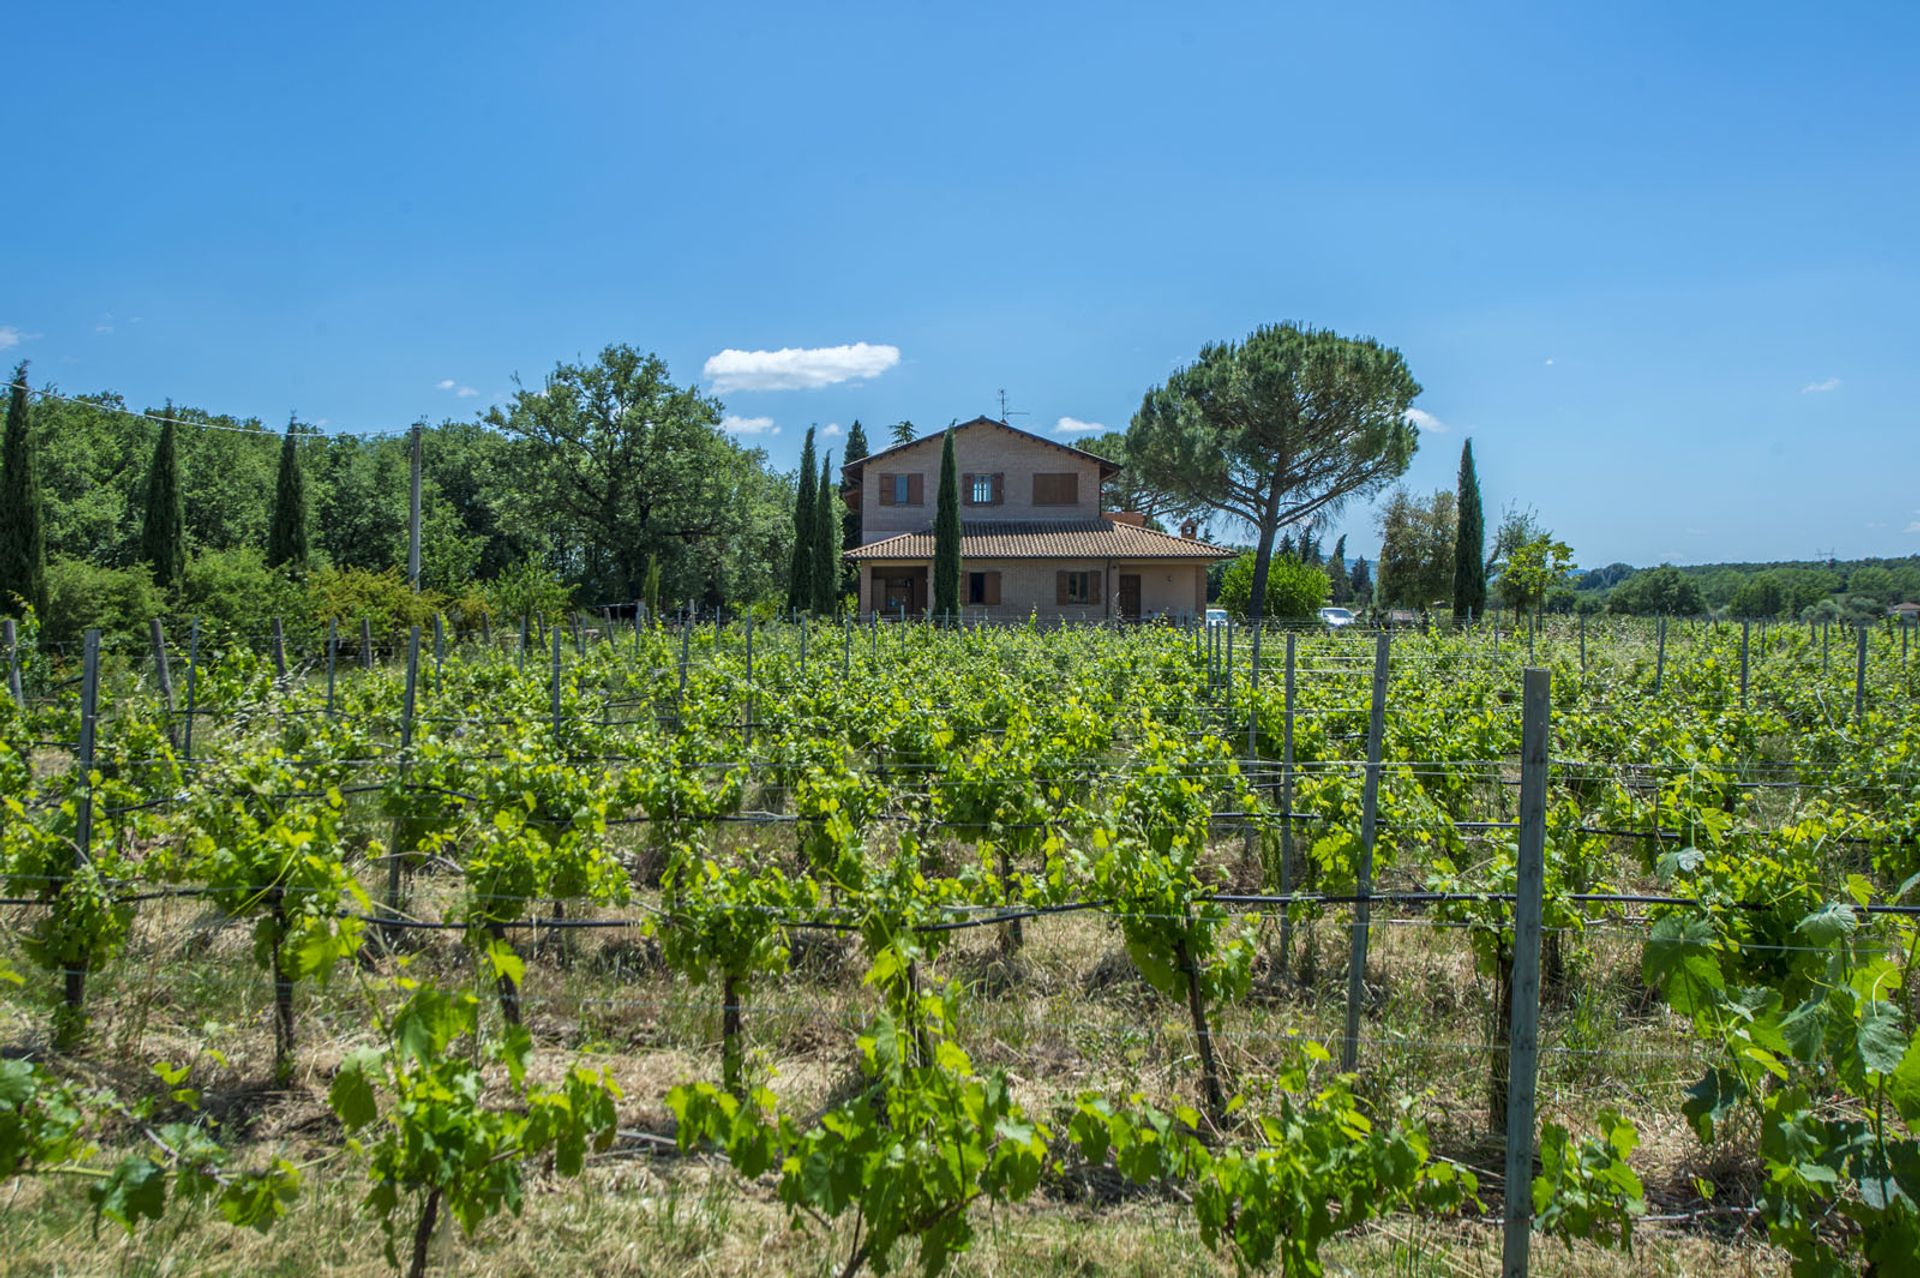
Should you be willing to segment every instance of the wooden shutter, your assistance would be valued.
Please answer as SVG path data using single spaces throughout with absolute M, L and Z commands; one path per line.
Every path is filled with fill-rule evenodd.
M 974 492 L 973 487 L 975 476 L 969 473 L 961 475 L 960 480 L 961 504 L 966 505 L 974 505 Z
M 1036 473 L 1033 478 L 1033 504 L 1038 505 L 1071 505 L 1077 503 L 1077 473 Z
M 891 506 L 895 504 L 894 497 L 894 476 L 887 474 L 879 476 L 879 506 Z
M 1056 576 L 1056 605 L 1065 605 L 1069 603 L 1069 574 L 1065 571 L 1057 571 Z
M 1101 602 L 1102 590 L 1103 571 L 1087 573 L 1088 587 L 1088 598 L 1087 602 L 1091 605 L 1097 605 Z
M 920 505 L 924 503 L 924 476 L 918 473 L 908 476 L 908 494 L 907 505 Z
M 1077 504 L 1077 482 L 1079 477 L 1077 473 L 1066 473 L 1059 477 L 1058 493 L 1056 499 L 1060 504 L 1067 505 Z
M 997 571 L 990 571 L 985 573 L 984 604 L 988 606 L 998 605 L 1001 601 L 1000 592 L 1000 584 L 1001 574 Z
M 991 476 L 991 504 L 997 506 L 1004 504 L 1004 483 L 1005 477 L 1004 473 L 996 473 Z

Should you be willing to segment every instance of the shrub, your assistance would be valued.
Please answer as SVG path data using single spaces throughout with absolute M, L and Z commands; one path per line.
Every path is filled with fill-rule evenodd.
M 529 559 L 505 570 L 485 588 L 486 603 L 495 617 L 516 624 L 521 617 L 550 624 L 563 620 L 573 606 L 573 591 L 557 574 L 540 562 Z
M 267 568 L 261 550 L 250 546 L 202 553 L 189 560 L 173 609 L 175 616 L 201 619 L 203 631 L 249 643 L 262 643 L 276 617 L 281 618 L 288 633 L 304 632 L 310 625 L 310 612 L 304 592 L 286 571 Z
M 416 624 L 429 627 L 443 600 L 436 592 L 415 593 L 398 569 L 391 568 L 378 572 L 360 568 L 327 568 L 311 575 L 308 588 L 310 613 L 322 625 L 330 620 L 339 622 L 342 630 L 357 627 L 362 620 L 369 621 L 375 634 L 384 635 Z
M 1326 605 L 1330 590 L 1330 581 L 1322 568 L 1275 554 L 1270 562 L 1265 595 L 1264 617 L 1275 620 L 1300 620 L 1312 617 L 1317 609 Z M 1255 557 L 1254 552 L 1245 552 L 1228 565 L 1221 576 L 1217 602 L 1238 619 L 1249 616 Z
M 48 605 L 41 636 L 48 643 L 64 644 L 77 641 L 88 628 L 98 627 L 105 636 L 140 639 L 147 634 L 150 619 L 167 611 L 166 600 L 145 566 L 121 569 L 99 567 L 80 559 L 60 558 L 49 563 L 46 574 Z

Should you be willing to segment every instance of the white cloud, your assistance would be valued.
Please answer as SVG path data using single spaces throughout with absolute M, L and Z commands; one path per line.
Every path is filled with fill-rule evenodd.
M 456 384 L 452 378 L 439 380 L 434 387 L 439 390 L 446 391 L 454 389 Z
M 1058 420 L 1054 429 L 1055 434 L 1076 434 L 1102 432 L 1107 429 L 1104 424 L 1080 420 L 1069 416 L 1062 416 Z
M 1809 383 L 1801 388 L 1801 393 L 1821 393 L 1830 392 L 1839 388 L 1842 384 L 1840 379 L 1836 377 L 1829 377 L 1822 380 Z
M 1555 359 L 1551 357 L 1547 357 L 1544 361 L 1544 365 L 1551 366 L 1555 364 Z
M 94 325 L 92 330 L 95 335 L 106 335 L 111 334 L 115 331 L 114 318 L 111 312 L 103 315 Z
M 811 389 L 848 381 L 873 379 L 899 363 L 900 349 L 894 345 L 861 343 L 821 348 L 784 348 L 776 351 L 725 349 L 706 360 L 702 374 L 716 392 Z
M 729 414 L 723 417 L 719 427 L 729 434 L 744 435 L 777 434 L 778 428 L 770 416 L 743 417 Z
M 456 396 L 460 398 L 467 398 L 476 396 L 480 393 L 472 386 L 461 385 L 455 391 Z
M 830 422 L 824 427 L 820 429 L 819 434 L 823 437 L 835 437 L 840 436 L 843 432 L 842 428 L 838 422 Z
M 1413 408 L 1406 411 L 1405 420 L 1423 432 L 1440 433 L 1448 430 L 1448 425 L 1430 413 L 1420 409 Z
M 1904 531 L 1908 533 L 1920 533 L 1920 521 L 1914 521 L 1908 525 Z
M 22 341 L 31 340 L 38 337 L 39 333 L 27 333 L 12 325 L 0 325 L 0 350 L 8 349 L 18 346 Z

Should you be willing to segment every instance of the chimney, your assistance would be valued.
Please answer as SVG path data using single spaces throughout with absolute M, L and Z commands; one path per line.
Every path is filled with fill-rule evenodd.
M 1103 518 L 1116 523 L 1126 524 L 1138 527 L 1144 527 L 1145 517 L 1142 512 L 1128 511 L 1109 511 L 1104 513 Z
M 1187 540 L 1197 540 L 1197 524 L 1195 520 L 1190 519 L 1183 522 L 1180 527 L 1180 537 Z

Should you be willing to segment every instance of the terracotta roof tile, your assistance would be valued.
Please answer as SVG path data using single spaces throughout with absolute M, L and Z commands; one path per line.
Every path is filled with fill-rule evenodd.
M 1071 558 L 1219 559 L 1231 557 L 1234 551 L 1127 523 L 1104 519 L 1065 521 L 963 521 L 961 551 L 962 559 Z M 931 559 L 935 548 L 931 528 L 897 535 L 852 549 L 845 556 L 853 560 L 902 560 Z

